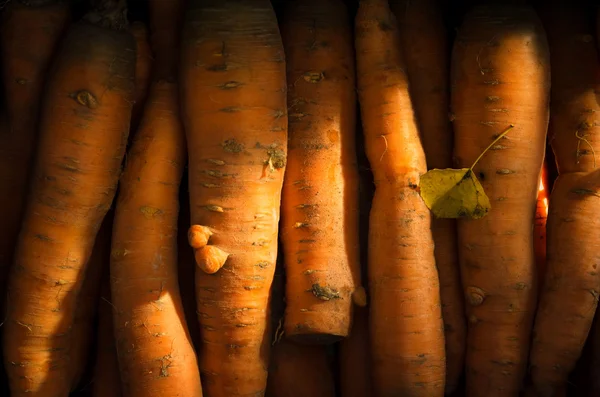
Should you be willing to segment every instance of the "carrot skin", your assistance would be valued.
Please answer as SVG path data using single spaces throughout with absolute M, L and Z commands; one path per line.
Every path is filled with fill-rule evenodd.
M 206 394 L 212 397 L 256 396 L 265 393 L 270 344 L 269 335 L 269 299 L 277 255 L 278 228 L 281 194 L 287 151 L 287 115 L 285 57 L 276 18 L 270 2 L 266 0 L 194 1 L 189 1 L 185 16 L 180 72 L 182 113 L 188 142 L 191 225 L 207 226 L 213 233 L 208 243 L 230 256 L 216 274 L 206 274 L 200 268 L 196 270 L 197 309 L 202 341 L 200 367 Z
M 595 236 L 600 226 L 596 215 L 600 208 L 597 193 L 600 187 L 596 152 L 600 153 L 600 139 L 597 135 L 600 123 L 596 114 L 600 109 L 597 98 L 600 81 L 600 66 L 594 28 L 586 7 L 559 1 L 539 12 L 547 32 L 551 55 L 552 87 L 549 139 L 556 161 L 559 175 L 552 189 L 547 225 L 547 266 L 536 319 L 530 357 L 531 380 L 537 395 L 541 397 L 566 394 L 569 377 L 581 355 L 592 324 L 600 290 L 598 240 Z
M 90 259 L 88 263 L 80 295 L 77 301 L 72 331 L 70 365 L 72 377 L 72 391 L 79 386 L 87 372 L 91 348 L 95 333 L 96 317 L 101 286 L 102 273 L 109 264 L 112 223 L 112 215 L 110 211 L 105 218 L 97 235 Z
M 437 0 L 393 0 L 390 5 L 398 20 L 400 32 L 410 84 L 410 92 L 414 105 L 415 113 L 425 152 L 428 169 L 443 169 L 452 167 L 453 134 L 448 116 L 450 95 L 449 91 L 450 47 L 440 5 Z M 440 291 L 444 324 L 446 351 L 446 393 L 450 394 L 456 390 L 463 372 L 466 337 L 466 324 L 457 250 L 456 223 L 453 219 L 432 219 L 432 232 L 435 245 L 434 253 L 440 281 Z
M 526 6 L 482 5 L 472 9 L 465 17 L 454 45 L 451 72 L 452 85 L 451 102 L 455 136 L 454 153 L 458 167 L 469 167 L 498 134 L 513 124 L 513 129 L 483 156 L 474 169 L 493 207 L 481 220 L 459 219 L 458 224 L 458 247 L 468 323 L 466 362 L 466 395 L 479 396 L 518 396 L 525 375 L 531 330 L 537 297 L 537 283 L 532 230 L 540 173 L 544 156 L 548 116 L 550 77 L 548 46 L 543 28 L 534 10 Z
M 0 49 L 3 61 L 2 78 L 9 126 L 0 133 L 0 185 L 8 194 L 0 194 L 0 218 L 2 222 L 0 229 L 0 290 L 4 291 L 20 228 L 28 190 L 28 185 L 37 132 L 38 115 L 47 71 L 58 44 L 70 20 L 70 13 L 67 3 L 48 1 L 46 5 L 28 6 L 19 1 L 10 1 L 2 13 L 0 36 Z M 0 301 L 0 307 L 4 313 L 4 293 Z
M 152 84 L 141 124 L 127 157 L 127 165 L 121 180 L 115 215 L 111 256 L 111 291 L 114 304 L 118 309 L 114 317 L 115 334 L 124 396 L 179 396 L 183 393 L 190 396 L 202 396 L 197 359 L 189 336 L 179 292 L 177 273 L 177 230 L 179 187 L 185 163 L 185 138 L 179 118 L 177 84 L 157 80 Z M 142 239 L 148 246 L 139 245 Z
M 546 234 L 549 201 L 548 200 L 549 196 L 548 169 L 545 162 L 542 170 L 538 192 L 533 232 L 534 236 L 534 250 L 538 277 L 539 291 L 541 292 L 543 288 L 543 281 L 546 271 L 546 263 L 547 251 L 546 247 L 547 239 L 547 232 Z
M 330 344 L 348 335 L 352 323 L 353 295 L 360 286 L 358 227 L 358 176 L 355 143 L 356 104 L 355 89 L 354 55 L 350 23 L 345 6 L 341 0 L 311 0 L 288 3 L 282 22 L 282 34 L 287 60 L 289 131 L 288 158 L 282 196 L 281 236 L 286 269 L 286 300 L 285 335 L 298 343 Z
M 359 3 L 355 29 L 359 99 L 365 138 L 366 153 L 374 175 L 375 191 L 370 215 L 368 264 L 370 299 L 370 330 L 374 395 L 380 397 L 404 395 L 409 396 L 443 396 L 445 383 L 445 356 L 443 322 L 441 313 L 438 274 L 435 264 L 430 213 L 417 191 L 420 175 L 426 172 L 425 156 L 415 121 L 397 23 L 385 0 L 364 0 Z
M 10 273 L 8 291 L 9 308 L 4 328 L 4 358 L 8 371 L 12 396 L 66 396 L 71 386 L 68 374 L 71 334 L 77 298 L 97 233 L 114 197 L 128 134 L 133 98 L 134 59 L 135 54 L 133 38 L 126 32 L 90 23 L 86 18 L 70 28 L 63 41 L 50 74 L 42 107 L 39 142 L 31 189 L 16 250 L 14 265 Z

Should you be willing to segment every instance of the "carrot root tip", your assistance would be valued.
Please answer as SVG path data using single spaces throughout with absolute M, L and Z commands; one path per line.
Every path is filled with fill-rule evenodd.
M 224 265 L 228 258 L 230 254 L 213 245 L 207 245 L 195 250 L 195 257 L 197 265 L 199 266 L 201 270 L 208 274 L 214 274 Z

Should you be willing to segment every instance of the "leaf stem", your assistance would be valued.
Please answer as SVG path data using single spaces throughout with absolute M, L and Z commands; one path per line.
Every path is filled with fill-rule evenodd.
M 510 124 L 502 133 L 489 144 L 487 148 L 482 151 L 482 152 L 469 169 L 469 171 L 473 171 L 473 169 L 480 160 L 488 150 L 502 138 L 512 129 L 514 128 L 514 124 Z

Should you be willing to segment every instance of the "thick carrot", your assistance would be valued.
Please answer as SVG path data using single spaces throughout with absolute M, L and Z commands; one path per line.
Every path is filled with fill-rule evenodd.
M 181 83 L 183 119 L 188 142 L 191 221 L 190 238 L 198 267 L 196 274 L 197 309 L 203 343 L 200 364 L 206 393 L 211 396 L 246 396 L 263 395 L 266 385 L 270 341 L 268 333 L 269 316 L 268 303 L 277 254 L 278 227 L 282 182 L 285 169 L 287 149 L 287 125 L 285 57 L 275 14 L 268 0 L 193 0 L 188 2 L 185 21 L 181 63 Z
M 113 324 L 113 315 L 115 308 L 111 301 L 111 295 L 109 273 L 109 267 L 107 262 L 104 267 L 98 311 L 98 317 L 97 346 L 92 388 L 92 397 L 122 397 L 122 388 L 117 355 Z
M 41 117 L 39 142 L 31 189 L 16 250 L 14 266 L 11 270 L 8 289 L 8 312 L 4 327 L 4 359 L 7 366 L 12 396 L 66 396 L 71 386 L 69 371 L 71 332 L 77 299 L 97 233 L 114 197 L 128 134 L 132 103 L 135 53 L 134 41 L 128 31 L 119 29 L 127 24 L 123 12 L 124 4 L 105 0 L 96 4 L 96 8 L 71 27 L 65 36 L 48 79 Z
M 489 213 L 480 220 L 462 219 L 458 221 L 459 255 L 468 321 L 466 364 L 467 395 L 476 396 L 514 396 L 518 394 L 525 374 L 530 335 L 536 301 L 537 283 L 532 230 L 540 173 L 544 156 L 548 116 L 550 76 L 548 47 L 542 26 L 534 10 L 526 6 L 484 5 L 472 9 L 465 17 L 454 44 L 451 71 L 452 86 L 451 103 L 454 120 L 455 144 L 454 153 L 458 167 L 470 167 L 492 141 L 511 125 L 515 125 L 477 164 L 474 170 L 490 199 L 492 207 Z
M 72 389 L 78 388 L 88 368 L 90 353 L 95 332 L 95 323 L 101 284 L 101 278 L 103 271 L 109 265 L 112 224 L 112 214 L 108 213 L 104 220 L 96 238 L 94 246 L 87 268 L 80 295 L 77 300 L 71 338 L 71 354 L 69 362 L 72 376 Z
M 348 335 L 352 323 L 353 293 L 362 290 L 360 276 L 358 230 L 358 176 L 355 146 L 356 101 L 355 90 L 354 55 L 350 22 L 345 6 L 341 0 L 309 0 L 288 3 L 282 20 L 282 36 L 287 59 L 289 126 L 288 161 L 283 188 L 281 234 L 286 270 L 286 299 L 285 332 L 287 337 L 301 343 L 322 344 L 332 343 Z
M 428 169 L 452 167 L 453 136 L 448 116 L 450 95 L 449 79 L 450 45 L 445 28 L 441 7 L 437 0 L 393 0 L 390 5 L 398 21 L 409 80 L 410 92 L 414 105 L 416 117 L 424 148 Z M 464 312 L 464 304 L 457 253 L 456 222 L 450 219 L 432 219 L 432 232 L 435 245 L 434 253 L 440 281 L 440 291 L 444 323 L 446 350 L 446 392 L 451 393 L 456 389 L 463 371 L 464 363 L 466 332 L 466 324 Z
M 360 307 L 355 309 L 353 324 L 350 335 L 340 342 L 338 358 L 339 364 L 340 392 L 341 397 L 358 397 L 373 396 L 373 391 L 370 368 L 369 329 L 368 317 L 369 313 L 367 307 Z
M 540 178 L 536 204 L 536 208 L 533 232 L 534 244 L 534 249 L 536 265 L 538 276 L 538 280 L 540 291 L 543 287 L 543 281 L 546 271 L 546 230 L 549 204 L 548 197 L 549 197 L 548 170 L 545 162 L 544 164 Z
M 13 256 L 25 205 L 37 129 L 37 124 L 42 92 L 48 68 L 57 46 L 70 18 L 69 6 L 64 2 L 49 0 L 32 3 L 28 1 L 15 0 L 7 3 L 0 24 L 0 48 L 2 60 L 2 77 L 9 127 L 0 133 L 0 185 L 4 191 L 11 194 L 0 194 L 0 290 L 5 291 L 6 281 Z M 0 299 L 0 311 L 4 312 L 4 293 Z
M 600 209 L 600 176 L 596 162 L 600 160 L 600 138 L 597 134 L 600 128 L 598 93 L 600 86 L 600 62 L 596 45 L 594 25 L 585 6 L 570 5 L 566 2 L 558 2 L 539 11 L 547 32 L 551 55 L 552 89 L 549 141 L 555 156 L 559 175 L 552 190 L 547 224 L 547 267 L 534 329 L 534 336 L 530 354 L 531 378 L 538 396 L 556 396 L 566 393 L 568 377 L 580 356 L 591 327 L 600 291 L 600 273 L 598 269 L 600 244 L 595 236 L 600 232 L 600 224 L 597 214 Z
M 153 60 L 152 53 L 149 41 L 149 34 L 146 25 L 140 21 L 135 21 L 130 26 L 130 30 L 136 42 L 135 86 L 134 103 L 133 105 L 131 126 L 133 131 L 136 131 L 142 116 L 150 82 Z M 170 4 L 167 0 L 165 3 Z
M 370 289 L 370 329 L 373 381 L 376 396 L 440 396 L 444 394 L 445 378 L 445 358 L 443 322 L 441 313 L 438 274 L 435 264 L 430 214 L 418 192 L 420 175 L 426 172 L 426 159 L 414 118 L 398 25 L 385 0 L 360 0 L 356 23 L 357 76 L 366 152 L 374 175 L 375 191 L 370 215 L 368 268 Z

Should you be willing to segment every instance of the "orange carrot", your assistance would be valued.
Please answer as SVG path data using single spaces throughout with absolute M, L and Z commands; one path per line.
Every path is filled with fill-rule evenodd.
M 382 397 L 403 395 L 432 397 L 444 395 L 445 382 L 445 355 L 443 322 L 441 313 L 438 274 L 435 264 L 430 214 L 418 191 L 420 175 L 426 172 L 426 159 L 414 118 L 398 25 L 385 0 L 362 0 L 356 18 L 356 42 L 358 89 L 366 151 L 374 176 L 375 190 L 370 216 L 368 269 L 370 288 L 370 330 L 374 395 Z
M 340 342 L 339 349 L 340 393 L 341 397 L 359 397 L 372 396 L 373 392 L 370 368 L 369 330 L 368 315 L 368 309 L 365 307 L 360 307 L 355 310 L 352 329 L 349 336 Z
M 177 265 L 177 226 L 179 206 L 179 188 L 186 160 L 185 137 L 179 114 L 178 91 L 173 67 L 166 71 L 161 69 L 155 71 L 140 126 L 127 157 L 127 164 L 121 180 L 115 215 L 111 261 L 111 290 L 114 305 L 118 310 L 113 317 L 124 396 L 203 396 L 196 356 L 186 324 L 179 288 Z M 164 29 L 176 31 L 178 14 L 174 13 L 169 21 L 161 10 L 172 7 L 178 9 L 179 1 L 151 0 L 150 5 L 153 10 L 153 27 L 164 23 Z M 152 42 L 156 59 L 163 59 L 167 52 L 164 46 L 171 47 L 179 40 L 174 33 L 168 42 Z
M 345 6 L 341 0 L 309 0 L 288 3 L 282 22 L 282 35 L 287 58 L 288 101 L 289 105 L 289 134 L 288 161 L 283 189 L 281 233 L 286 269 L 286 297 L 285 332 L 287 337 L 302 343 L 325 344 L 332 343 L 348 335 L 352 321 L 353 296 L 361 298 L 358 232 L 358 177 L 355 144 L 356 101 L 355 92 L 354 54 L 350 24 Z
M 60 39 L 69 21 L 70 14 L 68 5 L 64 2 L 51 0 L 34 2 L 16 0 L 8 2 L 2 14 L 0 37 L 0 45 L 2 61 L 2 74 L 9 127 L 0 133 L 0 184 L 4 192 L 11 192 L 0 196 L 0 290 L 5 291 L 7 278 L 19 232 L 28 188 L 28 183 L 37 132 L 37 124 L 43 86 L 46 79 L 46 74 Z M 0 299 L 0 311 L 4 313 L 4 293 Z
M 597 166 L 597 155 L 600 151 L 600 120 L 596 114 L 600 111 L 597 94 L 600 87 L 600 62 L 596 45 L 594 25 L 590 20 L 587 7 L 565 2 L 556 2 L 540 11 L 547 33 L 550 46 L 552 77 L 552 90 L 549 141 L 554 153 L 559 175 L 552 189 L 547 225 L 547 266 L 534 329 L 534 336 L 530 355 L 531 379 L 538 396 L 558 396 L 566 393 L 568 378 L 581 354 L 591 327 L 600 291 L 600 273 L 598 269 L 600 243 L 595 236 L 600 232 L 600 222 L 597 217 L 600 206 L 600 177 Z
M 546 229 L 548 213 L 548 208 L 549 204 L 548 199 L 548 192 L 549 188 L 548 181 L 548 172 L 546 164 L 544 164 L 540 178 L 536 206 L 535 218 L 533 231 L 534 235 L 534 249 L 540 292 L 543 287 L 543 280 L 546 270 Z
M 120 29 L 128 23 L 124 18 L 124 0 L 101 0 L 81 21 L 73 25 L 66 34 L 49 76 L 42 108 L 39 143 L 31 187 L 8 285 L 8 312 L 4 327 L 3 345 L 12 396 L 45 397 L 66 396 L 71 386 L 69 373 L 70 348 L 76 303 L 97 233 L 114 197 L 129 128 L 133 90 L 135 52 L 133 39 L 127 30 Z
M 109 273 L 109 266 L 105 266 L 102 274 L 103 278 L 101 285 L 101 293 L 98 310 L 98 329 L 97 346 L 92 388 L 92 397 L 122 397 L 122 388 L 117 356 L 113 325 L 113 313 L 115 308 L 111 301 L 111 297 Z
M 101 284 L 101 276 L 103 271 L 108 265 L 109 261 L 112 226 L 112 214 L 109 213 L 105 218 L 96 238 L 94 246 L 87 268 L 84 281 L 81 288 L 81 292 L 76 304 L 75 315 L 72 329 L 70 365 L 72 377 L 72 389 L 78 388 L 88 368 L 90 352 L 95 331 L 95 322 Z
M 200 364 L 206 393 L 212 397 L 261 395 L 265 392 L 270 344 L 269 335 L 269 292 L 273 277 L 277 255 L 278 227 L 282 182 L 285 169 L 287 149 L 287 122 L 285 57 L 275 14 L 268 0 L 191 0 L 188 5 L 185 16 L 181 64 L 181 103 L 188 144 L 191 221 L 190 236 L 198 266 L 196 273 L 197 309 L 203 343 Z
M 390 5 L 398 20 L 409 79 L 411 97 L 414 103 L 416 117 L 423 143 L 428 169 L 452 167 L 452 129 L 448 118 L 449 106 L 449 44 L 440 6 L 436 0 L 393 0 Z M 446 350 L 446 393 L 452 393 L 457 388 L 464 366 L 466 327 L 464 304 L 457 253 L 456 222 L 450 219 L 432 219 L 432 232 L 435 245 L 435 258 L 440 280 L 440 291 L 444 323 Z
M 153 60 L 151 49 L 149 42 L 149 37 L 148 30 L 143 22 L 135 21 L 130 26 L 130 30 L 136 42 L 136 55 L 134 104 L 133 105 L 131 126 L 133 131 L 137 130 L 146 99 L 150 81 Z
M 455 144 L 454 153 L 458 167 L 470 167 L 497 136 L 512 125 L 512 129 L 480 159 L 474 170 L 489 197 L 492 208 L 484 218 L 478 220 L 460 219 L 458 223 L 458 244 L 462 279 L 467 306 L 468 326 L 466 361 L 467 396 L 517 396 L 525 374 L 531 328 L 535 309 L 537 283 L 532 231 L 540 172 L 544 156 L 548 114 L 550 75 L 548 47 L 542 26 L 534 10 L 527 6 L 483 5 L 474 8 L 465 16 L 454 45 L 451 69 L 452 79 L 451 105 L 454 119 Z

